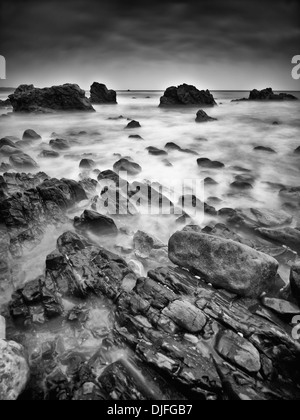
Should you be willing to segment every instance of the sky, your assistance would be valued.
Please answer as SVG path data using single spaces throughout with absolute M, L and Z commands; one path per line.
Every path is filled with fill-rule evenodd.
M 5 57 L 7 65 L 6 80 L 0 80 L 0 87 L 10 86 L 15 87 L 25 82 L 40 87 L 69 83 L 76 83 L 86 90 L 95 81 L 104 83 L 111 89 L 154 89 L 163 90 L 169 86 L 184 83 L 192 84 L 202 89 L 219 90 L 246 90 L 272 87 L 276 90 L 300 90 L 300 82 L 292 79 L 292 57 L 300 53 L 300 1 L 294 0 L 95 0 L 0 0 L 0 55 Z

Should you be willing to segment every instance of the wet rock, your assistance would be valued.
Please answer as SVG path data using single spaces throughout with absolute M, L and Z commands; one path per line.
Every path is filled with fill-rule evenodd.
M 159 239 L 153 237 L 146 233 L 142 231 L 137 231 L 133 237 L 134 249 L 144 255 L 149 256 L 152 250 L 155 249 L 160 249 L 166 247 L 166 245 L 162 243 Z
M 49 150 L 43 150 L 39 155 L 40 158 L 56 158 L 60 157 L 60 154 L 58 152 Z
M 216 287 L 224 289 L 242 296 L 253 297 L 258 297 L 264 292 L 268 291 L 274 283 L 278 267 L 277 261 L 269 256 L 244 245 L 231 241 L 208 235 L 188 232 L 177 232 L 171 238 L 169 242 L 169 257 L 173 263 L 198 273 L 207 281 Z
M 137 175 L 142 172 L 142 169 L 140 165 L 127 159 L 123 158 L 114 164 L 113 168 L 115 172 L 126 172 L 130 175 Z
M 140 128 L 141 126 L 139 122 L 134 120 L 133 120 L 124 128 L 127 129 L 133 129 Z
M 30 376 L 28 364 L 25 358 L 25 352 L 22 346 L 12 341 L 5 341 L 0 339 L 0 400 L 4 401 L 11 400 L 17 400 L 17 399 L 24 389 Z
M 85 169 L 89 170 L 94 168 L 96 165 L 94 161 L 90 159 L 82 159 L 79 165 L 79 168 Z
M 218 212 L 220 216 L 226 218 L 228 223 L 237 225 L 245 227 L 249 229 L 254 229 L 262 227 L 270 228 L 274 227 L 278 227 L 286 225 L 291 224 L 293 217 L 287 213 L 283 211 L 278 211 L 269 209 L 261 208 L 251 208 L 247 209 L 222 209 Z
M 191 333 L 197 333 L 201 332 L 205 325 L 207 321 L 205 314 L 198 308 L 187 301 L 175 300 L 167 307 L 169 308 L 164 309 L 162 313 L 169 318 L 178 325 L 185 330 Z
M 12 147 L 7 145 L 0 147 L 0 154 L 4 156 L 10 156 L 12 155 L 21 153 L 20 149 L 15 148 L 17 147 Z
M 248 190 L 253 189 L 253 187 L 250 183 L 241 181 L 235 181 L 230 185 L 231 187 L 232 188 L 238 190 Z
M 15 322 L 20 323 L 25 326 L 28 327 L 34 324 L 43 324 L 50 319 L 60 316 L 63 312 L 62 304 L 58 295 L 47 287 L 46 280 L 42 277 L 37 278 L 37 279 L 27 283 L 23 289 L 19 289 L 13 294 L 11 303 L 10 304 L 10 313 Z
M 166 151 L 158 149 L 158 148 L 150 146 L 151 147 L 149 147 L 145 149 L 149 151 L 147 152 L 151 155 L 155 156 L 159 156 L 168 155 L 168 153 Z
M 36 169 L 38 168 L 38 164 L 28 155 L 24 153 L 17 153 L 19 154 L 14 154 L 10 156 L 9 161 L 12 166 L 19 170 L 23 170 Z
M 291 317 L 300 314 L 300 308 L 296 305 L 292 303 L 285 300 L 267 297 L 262 298 L 262 302 L 264 306 L 282 316 L 286 316 Z
M 244 370 L 251 374 L 259 372 L 261 368 L 261 364 L 260 355 L 257 349 L 247 340 L 241 337 L 230 330 L 225 330 L 218 338 L 216 349 L 219 354 L 225 359 Z
M 62 139 L 57 138 L 57 139 L 50 140 L 49 145 L 54 149 L 62 150 L 66 150 L 70 148 L 70 145 L 68 140 Z
M 94 104 L 117 104 L 117 95 L 115 91 L 113 90 L 108 90 L 106 86 L 103 84 L 99 84 L 101 83 L 94 82 L 92 85 L 90 90 L 91 94 L 90 101 Z
M 89 210 L 85 210 L 83 214 L 79 217 L 74 217 L 74 227 L 80 231 L 88 231 L 96 235 L 117 235 L 118 231 L 114 221 L 110 218 L 100 214 L 94 211 Z
M 32 85 L 20 85 L 13 94 L 9 96 L 10 101 L 13 107 L 14 112 L 37 112 L 66 111 L 94 111 L 90 101 L 86 98 L 84 90 L 81 90 L 79 86 L 74 84 L 63 84 L 65 85 L 41 89 L 36 88 Z
M 195 86 L 184 84 L 177 87 L 169 87 L 164 93 L 160 100 L 160 107 L 173 106 L 194 106 L 198 105 L 207 106 L 211 106 L 216 105 L 216 103 L 213 96 L 208 90 L 204 91 L 205 90 L 199 91 Z
M 197 161 L 198 166 L 202 168 L 213 169 L 220 169 L 225 167 L 226 166 L 222 163 L 217 161 L 211 161 L 210 159 L 206 158 L 199 158 Z
M 290 274 L 290 285 L 293 296 L 295 297 L 299 305 L 300 303 L 300 263 L 296 263 L 296 264 L 292 266 Z
M 207 115 L 205 111 L 201 110 L 200 109 L 197 113 L 196 120 L 197 123 L 200 123 L 212 121 L 215 121 L 218 120 Z
M 190 149 L 183 149 L 179 146 L 176 144 L 172 142 L 170 142 L 165 145 L 165 149 L 167 149 L 169 151 L 179 151 L 179 152 L 191 154 L 198 155 L 198 153 Z
M 30 140 L 28 141 L 34 140 L 38 140 L 42 138 L 42 137 L 33 130 L 31 129 L 27 129 L 23 134 L 22 140 Z
M 263 237 L 274 242 L 287 246 L 296 251 L 300 253 L 300 231 L 291 227 L 285 227 L 280 229 L 271 229 L 261 228 L 257 230 Z
M 5 138 L 0 139 L 0 149 L 4 146 L 9 146 L 13 148 L 18 148 L 15 144 L 19 139 L 15 137 L 9 136 L 7 137 L 3 137 Z
M 256 151 L 260 151 L 269 153 L 274 154 L 278 153 L 273 149 L 268 147 L 260 146 L 258 146 L 253 149 Z

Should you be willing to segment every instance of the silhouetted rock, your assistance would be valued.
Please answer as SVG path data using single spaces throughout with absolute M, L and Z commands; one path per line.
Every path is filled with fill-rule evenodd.
M 61 86 L 52 86 L 54 87 L 40 89 L 36 88 L 32 85 L 22 85 L 17 88 L 13 94 L 9 96 L 14 112 L 40 112 L 63 111 L 94 111 L 94 110 L 89 100 L 85 95 L 85 91 L 81 89 L 78 85 L 72 84 L 65 84 Z
M 106 86 L 103 84 L 99 84 L 101 83 L 94 82 L 91 87 L 90 91 L 91 95 L 90 99 L 92 104 L 117 104 L 117 100 L 116 99 L 117 95 L 115 91 L 113 90 L 108 90 Z
M 74 226 L 77 230 L 90 232 L 96 235 L 115 235 L 119 232 L 113 220 L 106 216 L 100 214 L 94 211 L 89 210 L 85 210 L 83 214 L 79 217 L 74 217 Z
M 190 149 L 183 149 L 179 146 L 176 144 L 172 142 L 170 142 L 165 145 L 165 149 L 167 149 L 169 151 L 178 151 L 184 153 L 192 154 L 194 155 L 198 155 L 198 153 Z
M 275 94 L 272 89 L 273 88 L 269 88 L 259 91 L 255 89 L 251 91 L 249 96 L 249 100 L 284 100 L 295 100 L 299 99 L 290 94 L 284 93 Z
M 294 153 L 296 154 L 300 154 L 300 145 L 299 147 L 295 149 Z
M 123 171 L 126 172 L 130 175 L 136 175 L 143 171 L 140 165 L 127 159 L 123 158 L 114 164 L 113 168 L 116 173 Z
M 211 106 L 216 105 L 216 103 L 213 96 L 208 90 L 204 91 L 205 90 L 199 91 L 195 86 L 184 84 L 177 87 L 169 87 L 164 93 L 160 100 L 160 107 L 173 106 L 195 106 L 199 105 L 204 106 Z
M 139 122 L 134 120 L 132 120 L 132 121 L 128 123 L 128 125 L 124 128 L 128 129 L 131 129 L 140 128 L 141 126 Z
M 203 110 L 199 110 L 197 113 L 196 120 L 197 123 L 200 123 L 212 121 L 216 121 L 217 119 L 211 117 L 206 114 Z
M 230 184 L 231 188 L 239 190 L 248 190 L 253 189 L 253 187 L 250 183 L 243 181 L 235 181 L 231 185 Z
M 40 138 L 42 137 L 33 130 L 29 129 L 25 131 L 23 135 L 22 140 L 37 140 L 42 139 Z
M 0 100 L 0 107 L 11 107 L 11 104 L 10 99 L 5 99 L 7 100 Z
M 133 139 L 142 140 L 144 139 L 139 135 L 130 135 L 129 138 Z
M 253 297 L 258 297 L 264 292 L 268 291 L 274 284 L 278 266 L 277 261 L 269 256 L 239 243 L 204 234 L 188 232 L 177 232 L 171 238 L 169 242 L 169 257 L 173 263 L 197 273 L 216 287 L 224 289 L 242 296 Z

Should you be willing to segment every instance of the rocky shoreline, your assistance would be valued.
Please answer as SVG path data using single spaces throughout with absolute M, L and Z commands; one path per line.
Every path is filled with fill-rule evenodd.
M 0 141 L 1 166 L 0 185 L 0 285 L 2 293 L 12 295 L 0 305 L 0 399 L 51 400 L 298 400 L 300 396 L 300 343 L 294 337 L 294 317 L 300 315 L 300 229 L 294 221 L 294 214 L 300 210 L 300 187 L 277 186 L 278 198 L 282 203 L 282 209 L 260 208 L 216 208 L 208 202 L 201 203 L 198 197 L 185 195 L 176 203 L 165 196 L 161 186 L 135 180 L 144 168 L 130 157 L 119 155 L 112 169 L 100 170 L 93 159 L 82 157 L 79 164 L 79 180 L 53 178 L 39 171 L 40 158 L 55 162 L 58 156 L 73 147 L 72 136 L 60 136 L 53 133 L 48 145 L 43 144 L 43 136 L 28 128 L 21 138 L 3 137 Z M 73 98 L 74 102 L 60 99 L 57 104 L 57 91 L 20 87 L 10 99 L 15 111 L 43 112 L 50 109 L 67 110 L 76 103 L 82 111 L 91 111 L 92 105 L 78 86 L 66 85 L 59 87 L 60 95 Z M 147 205 L 154 200 L 162 216 L 171 218 L 178 228 L 166 244 L 147 231 L 126 229 L 126 219 L 139 217 L 139 207 L 133 199 L 137 193 Z M 24 284 L 16 284 L 19 260 L 29 251 L 38 249 L 49 227 L 57 227 L 56 248 L 45 257 L 44 270 Z M 164 159 L 167 166 L 172 165 L 167 158 L 173 152 L 191 156 L 199 169 L 219 171 L 225 167 L 225 163 L 198 156 L 194 149 L 183 148 L 169 141 L 163 150 L 150 145 L 145 151 L 155 159 Z M 202 93 L 188 86 L 186 96 L 179 87 L 166 92 L 162 106 L 177 106 L 179 102 L 196 105 L 216 105 L 209 91 Z M 253 175 L 242 168 L 236 168 L 239 172 L 231 186 L 232 191 L 249 191 L 254 183 Z M 211 221 L 204 227 L 196 225 L 187 203 L 200 204 Z M 101 84 L 94 93 L 102 103 L 116 103 L 116 95 Z M 27 144 L 42 143 L 44 148 L 36 162 L 26 151 Z M 216 120 L 200 109 L 195 122 L 213 125 Z M 289 267 L 291 281 L 287 284 L 283 281 L 279 267 L 283 264 Z M 140 122 L 131 119 L 124 124 L 125 132 L 141 128 Z M 207 177 L 204 182 L 211 187 L 217 185 L 213 178 Z M 132 141 L 142 141 L 142 136 L 131 134 Z M 121 178 L 123 170 L 130 175 L 129 181 Z M 73 216 L 74 209 L 80 209 L 80 216 Z M 118 210 L 112 215 L 110 205 Z M 104 196 L 107 201 L 104 207 L 101 202 Z M 126 247 L 121 240 L 126 237 Z M 168 217 L 162 211 L 167 208 Z

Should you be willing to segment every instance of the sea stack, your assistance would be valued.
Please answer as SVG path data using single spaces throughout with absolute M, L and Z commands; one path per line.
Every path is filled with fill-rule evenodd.
M 91 95 L 90 99 L 93 104 L 117 104 L 117 96 L 116 91 L 107 89 L 106 85 L 95 82 L 94 82 L 91 87 L 90 91 Z
M 189 106 L 203 106 L 201 107 L 209 106 L 213 106 L 217 105 L 213 96 L 209 90 L 198 90 L 195 86 L 184 84 L 177 87 L 169 87 L 164 93 L 164 94 L 160 99 L 160 107 Z

